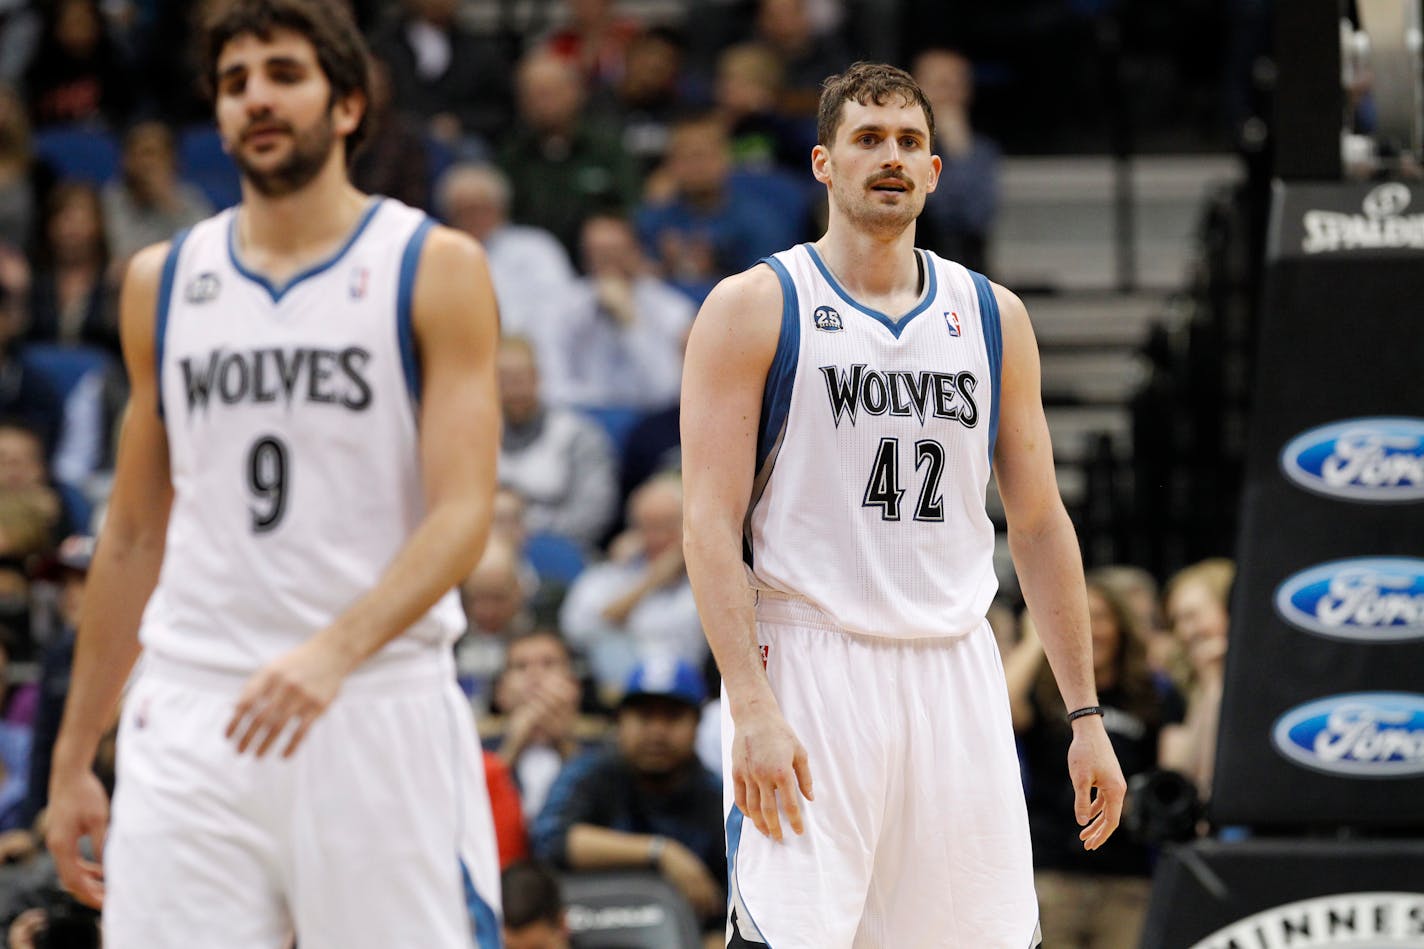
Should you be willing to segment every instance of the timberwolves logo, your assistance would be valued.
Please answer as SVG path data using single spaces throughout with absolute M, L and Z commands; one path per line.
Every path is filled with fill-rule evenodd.
M 1238 949 L 1249 946 L 1264 949 L 1325 949 L 1424 949 L 1424 928 L 1419 923 L 1424 917 L 1424 893 L 1402 891 L 1346 892 L 1316 897 L 1273 907 L 1240 920 L 1193 944 L 1191 949 Z
M 193 304 L 199 304 L 211 301 L 217 297 L 220 289 L 220 281 L 218 275 L 210 271 L 201 273 L 190 281 L 185 289 L 184 295 L 187 302 Z
M 814 326 L 819 330 L 827 332 L 837 332 L 843 329 L 842 318 L 836 310 L 827 306 L 820 306 L 814 311 L 813 318 Z

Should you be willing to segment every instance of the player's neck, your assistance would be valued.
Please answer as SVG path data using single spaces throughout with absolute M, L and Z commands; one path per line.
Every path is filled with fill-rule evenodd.
M 324 168 L 308 185 L 292 193 L 275 197 L 263 195 L 244 181 L 242 206 L 238 210 L 237 249 L 245 265 L 279 282 L 302 270 L 308 264 L 324 257 L 341 245 L 355 228 L 371 199 L 351 185 L 342 164 L 333 163 Z
M 915 229 L 913 223 L 897 234 L 883 236 L 869 233 L 833 217 L 826 233 L 814 246 L 822 259 L 844 288 L 859 300 L 869 301 L 919 297 L 921 290 L 921 270 L 914 251 Z

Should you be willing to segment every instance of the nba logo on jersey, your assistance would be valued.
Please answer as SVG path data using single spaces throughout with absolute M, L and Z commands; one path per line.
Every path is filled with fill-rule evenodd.
M 948 311 L 944 314 L 950 336 L 956 338 L 961 337 L 961 328 L 957 312 L 953 311 Z
M 351 299 L 356 300 L 363 299 L 366 293 L 369 276 L 369 269 L 364 266 L 357 266 L 351 272 L 349 290 Z
M 827 306 L 821 306 L 814 311 L 813 320 L 815 327 L 819 330 L 830 332 L 836 332 L 843 329 L 842 318 L 836 310 Z

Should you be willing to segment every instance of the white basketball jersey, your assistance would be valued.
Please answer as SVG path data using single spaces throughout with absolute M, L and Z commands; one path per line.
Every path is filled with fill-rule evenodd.
M 807 599 L 844 629 L 860 634 L 898 638 L 953 637 L 971 632 L 983 619 L 998 586 L 993 564 L 994 530 L 984 508 L 998 417 L 1001 340 L 998 309 L 989 281 L 959 265 L 918 250 L 926 290 L 918 305 L 898 321 L 856 302 L 838 283 L 811 245 L 800 245 L 765 260 L 780 279 L 783 297 L 781 337 L 764 392 L 755 483 L 747 523 L 749 564 L 757 587 Z
M 144 614 L 140 637 L 147 650 L 170 659 L 226 671 L 252 671 L 308 639 L 372 588 L 421 520 L 425 509 L 417 442 L 418 363 L 410 313 L 415 271 L 432 220 L 395 200 L 375 198 L 346 243 L 332 258 L 301 273 L 280 290 L 244 267 L 235 252 L 235 208 L 221 213 L 175 238 L 162 274 L 155 331 L 161 407 L 167 433 L 174 495 L 160 580 Z M 378 665 L 450 645 L 465 623 L 453 590 L 366 665 Z

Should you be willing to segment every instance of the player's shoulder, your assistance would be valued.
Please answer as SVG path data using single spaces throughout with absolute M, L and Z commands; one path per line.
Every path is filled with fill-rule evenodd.
M 1014 319 L 1027 319 L 1027 310 L 1021 298 L 1014 292 L 1001 284 L 991 280 L 989 282 L 1000 312 L 1001 317 L 1007 315 Z
M 176 247 L 176 240 L 168 240 L 145 246 L 131 257 L 125 269 L 125 282 L 138 288 L 149 288 L 156 291 L 171 252 Z
M 766 262 L 760 262 L 748 269 L 723 279 L 716 284 L 703 303 L 702 314 L 715 313 L 762 321 L 779 316 L 783 303 L 783 291 L 780 278 Z
M 421 262 L 424 269 L 442 270 L 446 267 L 486 266 L 486 251 L 479 241 L 463 232 L 430 219 L 431 223 L 422 248 Z

